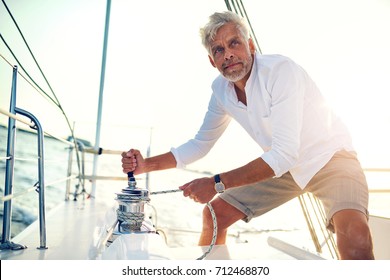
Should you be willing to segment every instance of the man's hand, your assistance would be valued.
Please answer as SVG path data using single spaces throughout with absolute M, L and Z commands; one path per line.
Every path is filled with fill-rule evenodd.
M 142 155 L 139 150 L 134 149 L 130 149 L 128 152 L 124 152 L 121 154 L 122 158 L 122 165 L 123 171 L 124 173 L 133 172 L 135 176 L 136 175 L 141 174 L 145 172 L 145 161 Z
M 216 194 L 215 188 L 214 187 L 215 183 L 213 178 L 205 177 L 206 178 L 202 178 L 196 179 L 179 187 L 179 189 L 183 190 L 183 194 L 185 197 L 189 197 L 195 201 L 203 204 L 208 202 L 212 200 L 212 199 Z

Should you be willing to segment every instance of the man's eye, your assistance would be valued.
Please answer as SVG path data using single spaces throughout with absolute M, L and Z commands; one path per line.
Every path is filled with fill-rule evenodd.
M 231 43 L 232 46 L 235 46 L 239 44 L 239 41 L 237 40 L 233 40 Z
M 223 52 L 223 48 L 221 47 L 219 47 L 214 50 L 214 54 L 218 54 Z

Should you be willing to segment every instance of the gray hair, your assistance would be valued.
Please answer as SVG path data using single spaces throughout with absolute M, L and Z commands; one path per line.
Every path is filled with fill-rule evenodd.
M 236 27 L 241 34 L 245 40 L 249 40 L 250 36 L 246 23 L 243 18 L 242 18 L 235 13 L 228 11 L 220 13 L 216 12 L 209 17 L 209 21 L 204 27 L 200 29 L 200 34 L 203 45 L 210 54 L 210 47 L 211 43 L 214 39 L 219 28 L 223 26 L 228 23 L 232 23 L 236 25 Z

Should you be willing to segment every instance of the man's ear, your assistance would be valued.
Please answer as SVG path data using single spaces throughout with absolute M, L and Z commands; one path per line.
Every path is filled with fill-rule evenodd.
M 249 38 L 248 42 L 249 46 L 249 47 L 251 54 L 254 54 L 256 50 L 255 44 L 254 43 L 252 39 L 253 38 Z
M 215 69 L 216 67 L 216 65 L 210 55 L 208 55 L 209 60 L 211 64 Z

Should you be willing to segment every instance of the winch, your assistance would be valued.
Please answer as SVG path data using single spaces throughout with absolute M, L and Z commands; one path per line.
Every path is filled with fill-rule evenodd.
M 112 233 L 115 235 L 121 234 L 142 233 L 155 233 L 155 229 L 151 223 L 145 220 L 145 204 L 150 201 L 149 195 L 149 191 L 147 189 L 137 188 L 137 183 L 134 177 L 133 172 L 128 172 L 128 187 L 123 189 L 121 193 L 116 193 L 117 196 L 116 199 L 119 205 L 117 211 L 117 219 L 118 221 L 116 230 Z
M 150 221 L 145 220 L 145 204 L 150 202 L 149 195 L 162 194 L 182 191 L 179 189 L 149 193 L 149 189 L 138 188 L 133 173 L 129 171 L 128 176 L 128 187 L 123 189 L 121 193 L 116 193 L 116 199 L 118 203 L 118 207 L 116 211 L 117 215 L 115 222 L 112 226 L 105 230 L 106 234 L 94 244 L 93 248 L 97 251 L 96 255 L 100 255 L 100 258 L 109 260 L 118 259 L 124 260 L 137 259 L 137 260 L 144 259 L 163 260 L 172 259 L 169 248 L 163 238 L 157 231 Z M 216 217 L 214 211 L 209 203 L 207 203 L 213 219 L 213 239 L 208 249 L 199 259 L 205 258 L 210 252 L 215 244 L 217 235 L 217 226 Z
M 149 195 L 151 194 L 148 189 L 138 188 L 137 183 L 132 172 L 128 172 L 128 187 L 124 188 L 121 193 L 116 193 L 116 199 L 118 203 L 118 207 L 116 211 L 117 216 L 114 224 L 110 228 L 106 230 L 106 235 L 93 246 L 97 249 L 99 258 L 107 260 L 129 260 L 134 259 L 138 260 L 142 259 L 163 260 L 173 259 L 162 236 L 158 234 L 153 224 L 145 219 L 145 206 L 150 200 Z

